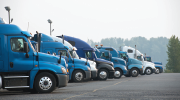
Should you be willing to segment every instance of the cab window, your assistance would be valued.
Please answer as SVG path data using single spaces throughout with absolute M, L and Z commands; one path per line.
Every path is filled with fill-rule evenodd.
M 88 51 L 85 53 L 86 58 L 92 58 L 92 52 Z
M 13 38 L 10 40 L 11 46 L 11 50 L 15 52 L 24 52 L 24 42 L 27 42 L 22 38 Z
M 101 55 L 101 57 L 109 58 L 109 53 L 107 52 L 102 52 Z
M 69 56 L 66 50 L 59 50 L 58 53 L 59 56 L 60 52 L 62 53 L 62 56 L 70 57 Z
M 133 53 L 133 50 L 129 49 L 128 48 L 128 53 Z

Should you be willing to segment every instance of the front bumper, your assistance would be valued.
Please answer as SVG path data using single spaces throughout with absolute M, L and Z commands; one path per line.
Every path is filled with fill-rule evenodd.
M 160 69 L 160 73 L 163 73 L 163 69 Z
M 130 70 L 123 70 L 123 75 L 129 75 Z
M 93 70 L 92 72 L 91 70 L 91 78 L 96 78 L 97 77 L 97 73 L 98 71 L 97 70 Z
M 152 69 L 152 73 L 155 73 L 156 69 Z
M 138 69 L 140 70 L 139 74 L 145 74 L 143 72 L 143 68 L 140 68 L 142 69 Z
M 107 78 L 114 78 L 114 75 L 115 71 L 113 70 L 114 71 L 109 71 L 109 77 Z
M 87 80 L 91 78 L 91 71 L 85 71 L 85 76 L 87 76 L 83 79 L 86 80 Z
M 61 74 L 56 74 L 56 75 L 58 79 L 58 86 L 57 84 L 58 88 L 67 86 L 67 84 L 69 80 L 69 75 Z

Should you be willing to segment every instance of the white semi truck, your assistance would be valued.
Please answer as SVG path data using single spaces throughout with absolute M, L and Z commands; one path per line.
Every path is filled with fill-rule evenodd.
M 155 65 L 155 64 L 150 62 L 144 61 L 143 54 L 137 50 L 136 49 L 136 45 L 135 48 L 133 48 L 128 46 L 124 46 L 120 49 L 122 49 L 122 51 L 127 52 L 127 54 L 130 58 L 134 58 L 139 60 L 142 61 L 143 65 L 143 74 L 149 75 L 153 73 L 155 73 L 156 70 Z

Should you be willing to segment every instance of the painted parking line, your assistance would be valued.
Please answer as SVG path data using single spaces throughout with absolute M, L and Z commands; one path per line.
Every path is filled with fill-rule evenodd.
M 94 90 L 90 92 L 88 92 L 81 94 L 73 96 L 63 99 L 64 100 L 70 99 L 73 98 L 84 95 L 90 93 L 96 92 L 96 91 L 104 89 L 110 87 L 120 84 L 120 83 L 129 81 L 130 80 L 126 80 L 124 81 L 118 82 L 112 85 L 104 87 L 97 89 Z

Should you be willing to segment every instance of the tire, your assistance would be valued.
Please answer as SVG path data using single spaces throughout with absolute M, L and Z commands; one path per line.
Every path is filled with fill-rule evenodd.
M 145 72 L 147 76 L 148 75 L 151 75 L 152 71 L 152 69 L 150 68 L 146 68 Z
M 160 69 L 158 68 L 156 68 L 155 74 L 159 74 L 160 73 Z
M 117 79 L 121 78 L 122 74 L 122 71 L 119 69 L 115 69 L 114 78 Z
M 51 93 L 54 89 L 55 91 L 56 85 L 56 81 L 55 77 L 51 74 L 47 72 L 43 72 L 39 74 L 38 74 L 35 80 L 34 86 L 37 92 L 38 91 L 40 93 Z
M 72 77 L 74 78 L 72 78 L 74 82 L 80 82 L 84 81 L 84 76 L 85 76 L 83 71 L 79 70 L 77 70 L 73 72 L 73 76 Z
M 98 79 L 101 80 L 107 80 L 107 79 L 109 75 L 108 71 L 105 69 L 100 69 L 98 72 Z
M 136 68 L 132 68 L 130 72 L 131 76 L 133 77 L 137 77 L 139 74 L 139 70 Z

